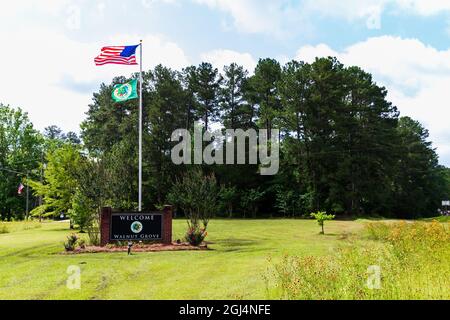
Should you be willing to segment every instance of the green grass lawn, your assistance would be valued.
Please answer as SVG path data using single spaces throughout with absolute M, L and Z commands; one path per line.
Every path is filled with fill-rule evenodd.
M 61 255 L 64 240 L 70 233 L 68 222 L 35 223 L 17 223 L 7 224 L 10 233 L 0 234 L 0 299 L 217 299 L 265 299 L 270 297 L 267 292 L 264 277 L 271 265 L 282 260 L 284 254 L 299 256 L 324 256 L 334 252 L 339 246 L 349 243 L 362 247 L 369 241 L 362 233 L 365 220 L 328 222 L 325 227 L 326 235 L 319 235 L 319 227 L 314 220 L 214 220 L 210 223 L 208 239 L 210 251 L 201 251 L 138 253 L 128 257 L 125 253 L 66 255 Z M 81 268 L 81 290 L 70 290 L 66 288 L 67 268 L 73 264 Z M 185 220 L 175 220 L 174 225 L 174 240 L 182 238 L 186 227 Z M 272 262 L 267 261 L 270 256 Z
M 139 253 L 129 256 L 124 253 L 100 254 L 88 254 L 68 256 L 59 254 L 63 249 L 63 242 L 70 233 L 68 223 L 64 222 L 43 223 L 41 227 L 36 222 L 29 225 L 22 223 L 9 225 L 10 233 L 0 234 L 0 299 L 266 299 L 266 293 L 263 275 L 269 265 L 268 258 L 279 259 L 285 253 L 297 255 L 323 255 L 332 250 L 341 242 L 342 234 L 361 230 L 363 223 L 334 221 L 329 223 L 326 228 L 328 235 L 322 236 L 318 234 L 319 228 L 314 220 L 213 220 L 210 225 L 208 238 L 210 251 Z M 70 290 L 66 288 L 67 268 L 71 265 L 81 266 L 82 280 L 81 290 Z M 174 239 L 182 238 L 186 225 L 185 220 L 175 220 L 174 225 Z

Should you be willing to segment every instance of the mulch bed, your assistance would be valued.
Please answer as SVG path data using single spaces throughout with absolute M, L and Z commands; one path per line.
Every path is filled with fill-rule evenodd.
M 209 250 L 206 244 L 197 247 L 193 246 L 188 243 L 174 243 L 171 245 L 161 244 L 137 244 L 132 247 L 132 253 L 143 252 L 152 252 L 175 251 L 194 251 Z M 73 251 L 60 253 L 67 255 L 79 254 L 94 253 L 107 253 L 128 252 L 128 246 L 121 246 L 109 245 L 105 247 L 90 246 L 86 246 L 84 249 L 78 248 Z

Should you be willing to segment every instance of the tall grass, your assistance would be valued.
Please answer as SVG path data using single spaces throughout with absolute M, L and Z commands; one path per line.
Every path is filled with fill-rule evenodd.
M 450 299 L 450 232 L 445 224 L 434 221 L 429 223 L 419 222 L 409 223 L 405 222 L 393 223 L 371 223 L 365 226 L 365 235 L 370 241 L 354 241 L 349 245 L 343 246 L 334 254 L 324 257 L 299 257 L 285 256 L 281 262 L 276 264 L 266 279 L 268 286 L 268 293 L 271 298 L 319 300 L 328 299 Z M 380 287 L 373 286 L 376 275 L 373 270 L 380 270 Z

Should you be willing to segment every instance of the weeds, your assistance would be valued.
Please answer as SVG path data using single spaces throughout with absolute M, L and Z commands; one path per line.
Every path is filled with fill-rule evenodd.
M 419 222 L 409 223 L 405 222 L 393 223 L 370 223 L 365 227 L 366 234 L 371 241 L 365 242 L 363 247 L 360 242 L 352 242 L 350 246 L 342 246 L 335 254 L 324 257 L 296 257 L 284 256 L 281 263 L 275 264 L 270 274 L 265 280 L 274 282 L 271 294 L 284 299 L 316 300 L 347 299 L 450 299 L 450 293 L 450 234 L 447 226 L 436 221 L 429 223 Z M 370 282 L 374 275 L 370 273 L 374 265 L 380 272 L 380 287 L 373 289 Z

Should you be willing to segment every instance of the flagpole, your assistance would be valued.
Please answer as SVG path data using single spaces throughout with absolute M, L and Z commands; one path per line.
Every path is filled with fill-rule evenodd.
M 142 210 L 142 138 L 143 104 L 143 100 L 142 102 L 143 96 L 142 91 L 143 87 L 142 64 L 142 40 L 140 40 L 140 78 L 139 82 L 140 84 L 139 107 L 139 186 L 138 207 L 138 211 L 141 212 Z

